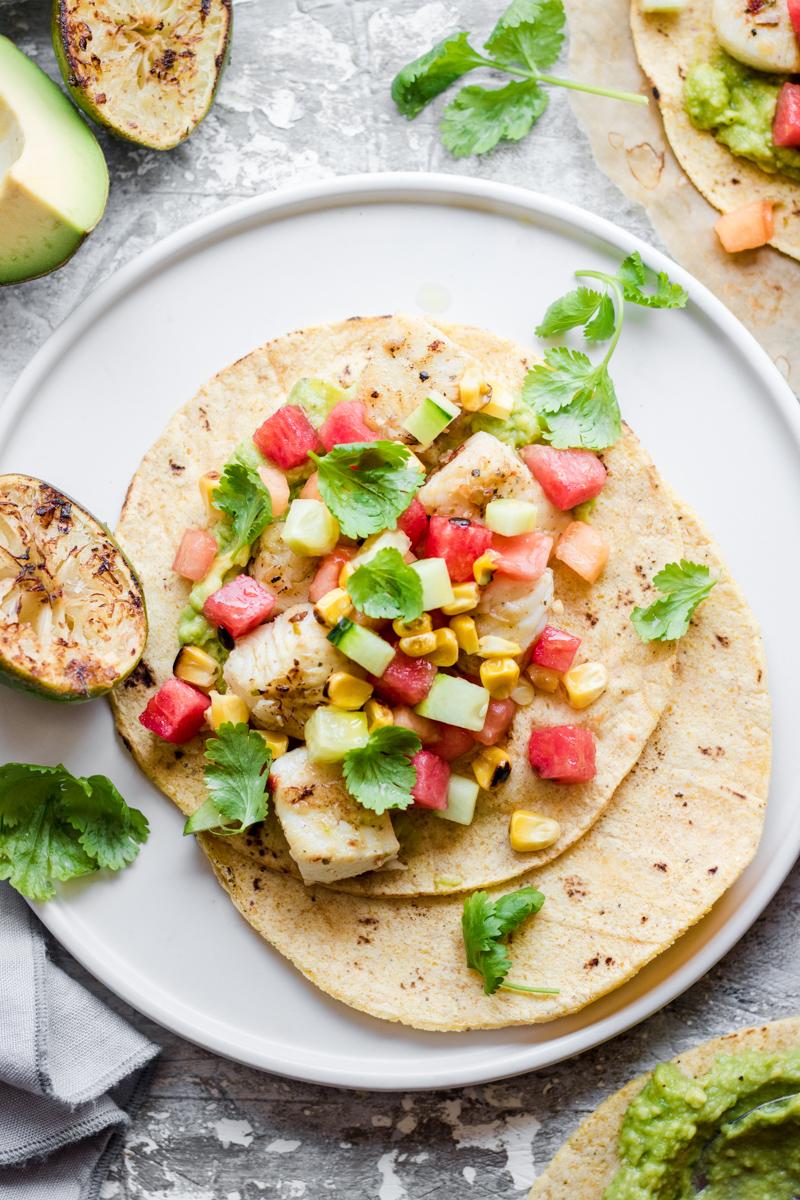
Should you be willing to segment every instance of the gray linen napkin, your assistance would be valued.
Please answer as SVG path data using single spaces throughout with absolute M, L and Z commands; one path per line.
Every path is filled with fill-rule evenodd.
M 121 1131 L 141 1101 L 158 1048 L 48 960 L 41 925 L 23 900 L 6 883 L 0 883 L 0 1196 L 5 1200 L 95 1200 L 121 1138 Z

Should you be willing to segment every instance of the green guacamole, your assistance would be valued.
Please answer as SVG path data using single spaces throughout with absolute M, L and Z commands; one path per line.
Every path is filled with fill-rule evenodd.
M 627 1110 L 617 1146 L 622 1166 L 604 1194 L 604 1200 L 689 1200 L 697 1195 L 703 1200 L 791 1200 L 800 1194 L 800 1050 L 771 1056 L 755 1052 L 719 1056 L 708 1073 L 693 1080 L 670 1063 L 660 1065 Z
M 800 149 L 775 147 L 772 138 L 772 126 L 778 94 L 783 80 L 779 77 L 766 75 L 743 66 L 722 53 L 714 63 L 698 63 L 689 72 L 684 83 L 684 104 L 691 121 L 697 128 L 710 131 L 714 137 L 734 154 L 750 161 L 769 174 L 781 174 L 800 181 Z

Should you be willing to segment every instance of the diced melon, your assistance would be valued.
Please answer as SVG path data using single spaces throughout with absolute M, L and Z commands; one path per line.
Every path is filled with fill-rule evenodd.
M 411 564 L 412 569 L 416 572 L 422 583 L 423 598 L 422 603 L 423 611 L 429 611 L 454 603 L 454 595 L 451 581 L 446 562 L 443 558 L 425 558 Z
M 456 676 L 449 676 L 439 673 L 435 678 L 427 697 L 415 707 L 415 711 L 422 716 L 447 724 L 474 731 L 481 731 L 484 726 L 491 697 L 487 689 Z
M 315 710 L 305 724 L 304 733 L 309 759 L 314 762 L 333 763 L 341 761 L 349 750 L 365 746 L 368 740 L 367 718 L 363 712 L 351 712 L 331 706 L 321 706 Z
M 448 786 L 447 799 L 447 807 L 442 810 L 434 810 L 439 817 L 462 825 L 469 825 L 473 821 L 479 790 L 476 780 L 461 775 L 451 775 Z
M 297 498 L 292 502 L 287 515 L 282 534 L 283 540 L 292 552 L 301 556 L 322 556 L 332 551 L 339 538 L 339 524 L 325 504 L 318 500 Z

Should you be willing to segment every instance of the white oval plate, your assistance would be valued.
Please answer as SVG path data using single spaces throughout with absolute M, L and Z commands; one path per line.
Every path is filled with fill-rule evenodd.
M 687 287 L 692 300 L 686 313 L 631 312 L 613 370 L 623 409 L 668 479 L 708 522 L 763 624 L 776 717 L 774 778 L 764 839 L 755 863 L 705 920 L 627 986 L 568 1019 L 523 1029 L 473 1034 L 424 1034 L 361 1016 L 322 995 L 254 934 L 235 912 L 191 839 L 182 839 L 180 816 L 137 770 L 114 734 L 105 703 L 68 708 L 2 692 L 1 760 L 64 761 L 75 773 L 107 773 L 150 820 L 153 834 L 135 865 L 118 876 L 70 885 L 37 911 L 56 937 L 99 979 L 139 1010 L 187 1038 L 247 1064 L 306 1080 L 376 1089 L 423 1088 L 470 1084 L 545 1066 L 602 1042 L 651 1014 L 700 978 L 740 938 L 772 897 L 800 850 L 800 800 L 793 746 L 800 693 L 795 647 L 799 572 L 795 550 L 800 512 L 800 415 L 792 393 L 756 342 L 708 291 L 663 256 L 604 220 L 552 198 L 490 182 L 420 174 L 348 178 L 240 203 L 165 240 L 106 282 L 57 330 L 20 379 L 0 416 L 0 469 L 29 471 L 58 485 L 113 525 L 136 464 L 170 416 L 210 375 L 272 336 L 309 324 L 398 310 L 472 323 L 527 343 L 548 302 L 568 288 L 575 268 L 611 269 L 633 248 Z

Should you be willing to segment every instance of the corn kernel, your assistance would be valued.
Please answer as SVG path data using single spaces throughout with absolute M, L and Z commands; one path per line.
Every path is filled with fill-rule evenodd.
M 473 564 L 473 572 L 474 578 L 479 586 L 484 586 L 491 582 L 495 572 L 495 559 L 491 552 L 486 552 L 478 557 Z
M 549 693 L 555 693 L 558 689 L 561 678 L 558 673 L 551 669 L 539 666 L 535 664 L 531 664 L 527 669 L 527 675 L 536 689 L 542 691 Z
M 324 693 L 326 699 L 334 706 L 346 710 L 351 711 L 360 709 L 372 696 L 373 688 L 369 682 L 345 671 L 336 671 L 331 674 L 325 684 Z
M 519 644 L 507 639 L 497 636 L 484 636 L 479 639 L 478 654 L 485 659 L 514 657 L 521 654 L 521 648 Z
M 474 412 L 483 408 L 487 400 L 491 395 L 491 385 L 482 376 L 480 370 L 477 366 L 469 366 L 464 372 L 459 384 L 459 399 L 462 406 L 465 410 Z
M 518 852 L 528 852 L 542 850 L 554 844 L 561 835 L 561 827 L 558 821 L 524 810 L 515 810 L 511 816 L 509 826 L 509 838 L 512 849 Z
M 440 628 L 433 632 L 436 642 L 435 650 L 426 655 L 428 661 L 437 666 L 448 667 L 455 665 L 458 659 L 459 651 L 459 646 L 456 635 L 451 628 Z
M 424 634 L 432 631 L 432 619 L 429 612 L 424 612 L 420 616 L 409 622 L 405 622 L 398 618 L 392 622 L 393 631 L 401 638 L 413 636 L 419 634 Z
M 453 616 L 471 611 L 477 607 L 480 597 L 477 583 L 468 582 L 453 585 L 452 589 L 454 597 L 453 602 L 443 606 L 442 610 L 445 614 Z
M 287 734 L 273 731 L 259 729 L 256 731 L 262 738 L 272 753 L 273 761 L 287 752 L 288 748 L 289 738 Z
M 340 587 L 331 590 L 319 599 L 314 607 L 315 612 L 325 625 L 332 627 L 344 617 L 349 616 L 354 610 L 348 593 Z
M 514 402 L 512 393 L 504 388 L 494 384 L 491 388 L 488 402 L 480 409 L 484 414 L 505 421 L 511 414 Z
M 392 711 L 388 706 L 373 698 L 366 703 L 364 710 L 367 717 L 368 725 L 368 732 L 370 733 L 379 728 L 394 724 Z
M 535 697 L 535 693 L 533 685 L 526 679 L 521 678 L 511 695 L 511 699 L 519 706 L 527 706 L 531 704 Z
M 478 653 L 479 640 L 474 619 L 469 616 L 461 615 L 452 619 L 449 624 L 455 634 L 459 647 L 465 654 L 474 655 Z
M 199 489 L 209 523 L 217 521 L 222 514 L 218 508 L 216 508 L 212 502 L 213 495 L 219 484 L 221 474 L 217 471 L 209 471 L 200 477 L 198 484 Z
M 237 724 L 249 722 L 249 711 L 246 703 L 242 698 L 231 692 L 224 694 L 212 690 L 209 694 L 211 705 L 206 714 L 209 725 L 216 731 L 225 723 Z
M 499 747 L 493 746 L 485 749 L 471 762 L 472 769 L 479 786 L 485 790 L 491 790 L 503 783 L 508 779 L 511 773 L 511 763 L 509 755 Z
M 338 579 L 338 587 L 344 589 L 347 582 L 356 569 L 350 561 L 346 561 L 343 565 L 340 571 Z
M 519 681 L 520 669 L 518 663 L 512 658 L 493 658 L 482 662 L 480 669 L 480 676 L 482 684 L 494 699 L 508 699 Z
M 432 653 L 436 648 L 437 645 L 434 631 L 401 638 L 398 643 L 399 649 L 405 654 L 411 657 L 421 657 Z
M 216 683 L 219 675 L 219 662 L 198 646 L 186 645 L 181 648 L 174 662 L 173 671 L 176 677 L 206 692 L 210 691 Z
M 608 684 L 608 672 L 603 664 L 595 662 L 587 662 L 571 668 L 564 674 L 563 679 L 570 705 L 574 708 L 581 709 L 586 708 L 602 695 Z

